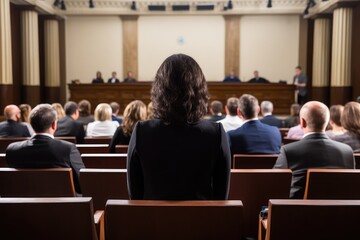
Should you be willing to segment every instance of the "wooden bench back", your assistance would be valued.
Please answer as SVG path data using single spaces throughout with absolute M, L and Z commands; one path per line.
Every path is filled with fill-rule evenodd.
M 233 159 L 233 164 L 232 168 L 237 169 L 272 169 L 278 157 L 278 154 L 234 154 Z

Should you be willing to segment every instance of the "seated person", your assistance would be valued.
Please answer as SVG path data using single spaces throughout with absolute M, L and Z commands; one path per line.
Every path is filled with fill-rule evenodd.
M 92 80 L 92 83 L 104 83 L 104 81 L 102 77 L 102 75 L 100 71 L 97 71 L 96 74 L 96 78 Z
M 75 145 L 75 144 L 62 140 L 54 139 L 54 133 L 57 127 L 57 122 L 56 111 L 48 104 L 40 104 L 33 109 L 30 114 L 30 122 L 36 134 L 30 139 L 19 142 L 15 142 L 9 145 L 6 150 L 6 160 L 9 167 L 16 168 L 71 168 L 74 180 L 75 189 L 77 193 L 81 193 L 79 180 L 80 170 L 81 168 L 85 168 L 79 152 Z
M 133 73 L 132 71 L 128 71 L 127 76 L 124 80 L 125 84 L 126 83 L 136 82 L 137 80 L 134 78 Z
M 216 122 L 225 118 L 225 117 L 222 113 L 223 106 L 222 102 L 218 101 L 219 100 L 215 100 L 211 102 L 210 107 L 210 111 L 211 117 L 207 120 L 214 122 Z
M 341 120 L 342 113 L 344 108 L 342 105 L 334 105 L 330 107 L 330 118 L 329 125 L 331 128 L 330 130 L 326 131 L 326 133 L 331 139 L 336 136 L 344 134 L 346 131 L 342 125 Z
M 256 69 L 253 74 L 254 74 L 254 78 L 251 79 L 247 82 L 250 83 L 268 83 L 270 82 L 266 79 L 261 77 L 259 77 L 259 73 Z
M 225 82 L 241 82 L 241 81 L 235 74 L 234 70 L 231 70 L 229 76 L 226 76 L 224 80 L 222 81 Z
M 283 126 L 283 124 L 281 120 L 276 117 L 272 115 L 273 110 L 273 106 L 272 102 L 268 101 L 264 101 L 262 102 L 261 103 L 261 112 L 263 116 L 263 117 L 260 121 L 265 124 L 272 126 L 278 127 L 279 128 Z
M 245 94 L 240 97 L 238 112 L 239 117 L 244 121 L 243 125 L 239 128 L 228 132 L 228 137 L 230 145 L 231 154 L 277 154 L 280 152 L 281 142 L 281 135 L 279 129 L 275 127 L 264 124 L 258 120 L 258 114 L 260 110 L 259 104 L 257 99 L 253 96 L 248 94 Z
M 121 126 L 123 119 L 119 117 L 118 117 L 120 110 L 120 105 L 116 102 L 112 102 L 111 101 L 110 106 L 112 110 L 112 117 L 111 115 L 112 121 L 117 121 Z
M 0 137 L 3 138 L 28 137 L 31 136 L 27 126 L 23 124 L 19 123 L 21 116 L 21 112 L 17 105 L 9 105 L 4 108 L 4 115 L 6 119 L 6 120 L 0 123 Z
M 100 136 L 113 136 L 119 124 L 117 121 L 112 121 L 112 110 L 109 104 L 105 103 L 100 103 L 96 108 L 94 113 L 95 121 L 88 124 L 87 129 L 87 136 L 93 137 Z
M 85 131 L 86 129 L 88 124 L 91 122 L 95 121 L 94 117 L 91 113 L 91 103 L 87 100 L 82 100 L 78 103 L 79 111 L 79 117 L 77 120 L 77 121 L 82 123 L 84 127 Z
M 287 128 L 295 127 L 295 126 L 299 125 L 300 121 L 299 119 L 300 105 L 296 103 L 294 104 L 292 104 L 290 108 L 290 116 L 285 119 L 284 123 L 284 127 Z
M 289 128 L 288 132 L 286 136 L 286 138 L 291 139 L 302 139 L 304 135 L 304 133 L 303 129 L 300 124 L 299 125 Z
M 143 121 L 147 119 L 147 113 L 146 106 L 142 101 L 136 100 L 134 101 L 133 101 L 127 105 L 124 111 L 123 121 L 122 125 L 117 128 L 115 134 L 114 134 L 109 146 L 110 150 L 111 153 L 115 153 L 115 149 L 116 145 L 128 145 L 130 140 L 131 135 L 135 126 L 138 121 Z
M 234 97 L 232 97 L 227 99 L 227 103 L 225 107 L 226 117 L 223 119 L 216 122 L 221 123 L 225 131 L 226 132 L 239 128 L 243 123 L 243 122 L 239 117 L 237 114 L 237 110 L 239 106 L 239 99 Z
M 119 79 L 116 78 L 117 73 L 114 71 L 112 73 L 112 77 L 108 79 L 108 83 L 120 83 Z

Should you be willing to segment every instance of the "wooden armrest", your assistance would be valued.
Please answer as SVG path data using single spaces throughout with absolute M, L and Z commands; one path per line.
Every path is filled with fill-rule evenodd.
M 98 237 L 99 240 L 103 240 L 105 239 L 104 224 L 104 212 L 103 210 L 99 210 L 95 212 L 94 216 L 94 220 Z
M 267 219 L 262 219 L 261 222 L 262 225 L 265 230 L 267 230 Z
M 267 219 L 265 219 L 260 216 L 259 215 L 259 219 L 258 234 L 258 240 L 264 240 L 266 236 L 267 226 Z

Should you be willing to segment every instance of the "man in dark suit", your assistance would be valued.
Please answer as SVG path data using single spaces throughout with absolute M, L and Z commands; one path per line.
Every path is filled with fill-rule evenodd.
M 215 100 L 211 102 L 210 107 L 210 111 L 211 117 L 207 120 L 214 122 L 220 121 L 221 120 L 225 118 L 225 117 L 222 113 L 223 106 L 222 102 L 218 101 L 219 100 Z
M 112 73 L 112 77 L 108 79 L 108 83 L 120 83 L 119 79 L 116 78 L 117 73 L 115 71 L 113 72 Z
M 257 99 L 253 96 L 248 94 L 245 94 L 240 97 L 240 101 L 238 110 L 238 114 L 240 118 L 244 121 L 244 124 L 239 128 L 228 132 L 228 137 L 230 145 L 231 154 L 276 154 L 280 152 L 281 142 L 281 137 L 280 132 L 278 128 L 261 123 L 258 119 L 258 114 L 260 110 L 259 104 Z
M 223 81 L 224 82 L 234 83 L 241 82 L 241 80 L 235 75 L 235 71 L 233 69 L 229 72 L 231 73 L 227 76 L 225 78 Z
M 61 140 L 54 139 L 53 135 L 57 127 L 56 114 L 55 110 L 48 104 L 40 104 L 31 111 L 30 118 L 30 122 L 36 134 L 31 139 L 20 142 L 14 142 L 7 147 L 6 154 L 6 160 L 9 166 L 9 167 L 20 168 L 72 168 L 76 192 L 81 193 L 80 189 L 79 178 L 80 169 L 85 167 L 83 163 L 79 152 L 74 144 Z
M 260 120 L 263 123 L 268 125 L 277 127 L 279 128 L 283 126 L 283 124 L 281 120 L 272 115 L 273 110 L 273 106 L 272 102 L 268 101 L 264 101 L 262 102 L 261 103 L 261 112 L 264 117 Z
M 253 74 L 254 74 L 254 78 L 251 79 L 247 82 L 252 83 L 268 83 L 270 82 L 266 79 L 261 77 L 259 77 L 259 73 L 256 69 Z
M 74 102 L 70 101 L 65 104 L 64 108 L 66 116 L 58 120 L 57 124 L 57 128 L 55 134 L 55 136 L 75 136 L 76 138 L 76 143 L 80 144 L 84 143 L 85 131 L 83 126 L 81 122 L 75 121 L 78 119 L 79 115 L 78 105 Z
M 283 146 L 274 168 L 291 169 L 293 173 L 291 187 L 290 198 L 303 198 L 306 181 L 307 168 L 347 168 L 351 169 L 355 168 L 355 163 L 352 149 L 348 145 L 331 140 L 325 133 L 325 130 L 328 123 L 330 114 L 326 105 L 316 101 L 312 101 L 305 104 L 300 111 L 300 122 L 305 134 L 302 140 L 292 143 Z
M 30 134 L 28 129 L 26 125 L 21 124 L 18 122 L 20 119 L 20 109 L 15 105 L 9 105 L 4 108 L 4 115 L 6 119 L 6 121 L 1 122 L 0 125 L 0 137 L 4 138 L 23 137 L 30 137 Z
M 125 83 L 132 83 L 138 81 L 134 78 L 133 73 L 132 71 L 128 71 L 127 76 L 124 80 Z
M 112 121 L 116 121 L 121 125 L 123 120 L 121 118 L 117 117 L 119 113 L 120 109 L 120 107 L 118 103 L 116 102 L 111 102 L 110 104 L 112 111 Z

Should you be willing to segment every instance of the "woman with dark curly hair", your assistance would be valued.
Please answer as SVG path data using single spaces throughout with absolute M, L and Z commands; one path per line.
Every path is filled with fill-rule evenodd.
M 184 200 L 227 199 L 229 189 L 230 167 L 231 158 L 230 151 L 225 132 L 221 124 L 208 121 L 202 119 L 207 110 L 208 92 L 205 78 L 200 67 L 195 60 L 185 54 L 177 54 L 169 57 L 164 61 L 158 70 L 151 91 L 151 99 L 153 103 L 155 119 L 137 123 L 131 137 L 128 152 L 127 168 L 130 199 Z

